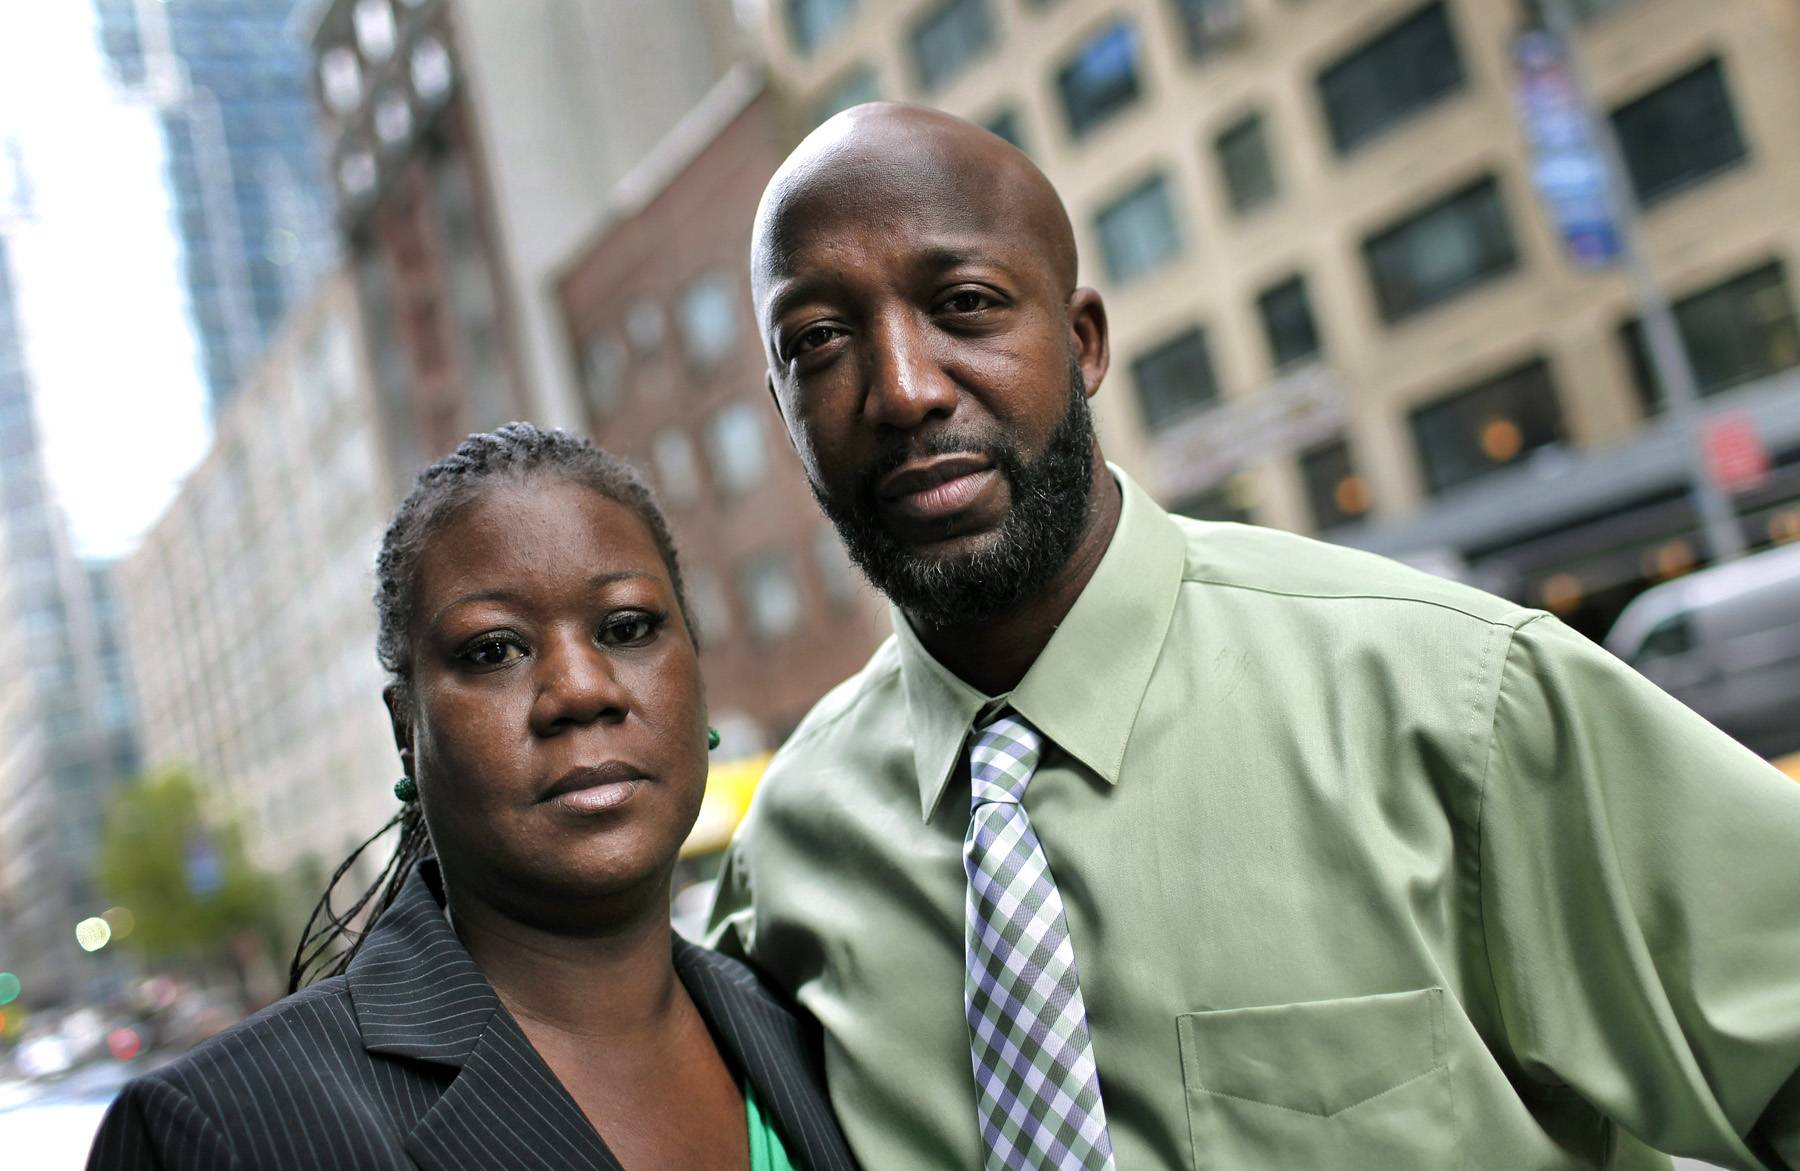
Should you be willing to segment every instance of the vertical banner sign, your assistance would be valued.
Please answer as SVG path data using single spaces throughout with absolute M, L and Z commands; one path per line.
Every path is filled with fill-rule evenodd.
M 1532 150 L 1532 179 L 1577 266 L 1599 269 L 1619 259 L 1623 243 L 1612 209 L 1605 163 L 1571 78 L 1563 49 L 1556 39 L 1543 31 L 1529 31 L 1515 38 L 1513 57 L 1518 76 L 1518 100 L 1522 123 Z

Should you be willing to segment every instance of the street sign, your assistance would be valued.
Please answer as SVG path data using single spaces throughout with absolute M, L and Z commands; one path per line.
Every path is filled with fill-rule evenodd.
M 1612 209 L 1606 163 L 1592 133 L 1564 52 L 1555 38 L 1539 30 L 1521 34 L 1513 44 L 1521 119 L 1533 152 L 1532 179 L 1576 264 L 1585 268 L 1602 268 L 1620 258 L 1624 244 Z
M 1348 421 L 1347 395 L 1342 385 L 1323 364 L 1312 364 L 1283 376 L 1245 399 L 1227 399 L 1176 424 L 1156 438 L 1151 454 L 1163 489 L 1168 499 L 1180 499 L 1206 491 L 1228 477 L 1262 461 L 1321 442 L 1340 433 Z
M 1703 425 L 1703 444 L 1708 474 L 1723 492 L 1738 494 L 1758 489 L 1766 483 L 1770 467 L 1770 455 L 1752 419 L 1743 413 L 1733 412 L 1710 417 Z

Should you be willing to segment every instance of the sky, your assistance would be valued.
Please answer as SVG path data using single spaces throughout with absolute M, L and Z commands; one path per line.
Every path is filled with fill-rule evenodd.
M 77 551 L 84 557 L 116 557 L 129 552 L 166 507 L 184 475 L 204 453 L 209 436 L 196 338 L 188 320 L 159 133 L 152 109 L 128 102 L 109 85 L 95 33 L 93 6 L 86 0 L 0 0 L 0 139 L 17 139 L 34 196 L 30 218 L 7 229 L 28 369 L 33 382 L 50 480 L 68 519 Z

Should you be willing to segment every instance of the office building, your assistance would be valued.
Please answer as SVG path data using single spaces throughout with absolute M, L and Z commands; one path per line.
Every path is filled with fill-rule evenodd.
M 706 91 L 734 58 L 736 29 L 727 0 L 652 5 L 613 0 L 576 4 L 539 0 L 501 5 L 448 0 L 331 0 L 313 14 L 311 35 L 316 87 L 342 233 L 355 271 L 375 357 L 384 449 L 399 476 L 446 452 L 467 433 L 517 418 L 573 427 L 580 418 L 574 369 L 564 342 L 553 287 L 555 270 L 599 219 L 615 184 Z
M 190 768 L 204 785 L 212 811 L 238 819 L 255 865 L 289 878 L 283 885 L 312 898 L 333 866 L 398 809 L 391 789 L 399 767 L 380 693 L 387 679 L 374 658 L 373 559 L 396 496 L 380 468 L 371 391 L 352 282 L 335 273 L 299 308 L 219 417 L 213 445 L 135 552 L 120 565 L 118 586 L 142 716 L 145 766 Z
M 295 27 L 295 0 L 96 0 L 101 46 L 121 87 L 156 107 L 161 122 L 191 315 L 198 335 L 211 408 L 217 412 L 274 336 L 290 307 L 302 300 L 333 261 L 334 241 L 310 98 L 311 64 Z
M 1554 610 L 1596 635 L 1635 591 L 1705 559 L 1681 451 L 1642 351 L 1632 287 L 1617 266 L 1592 271 L 1576 264 L 1534 187 L 1513 56 L 1530 6 L 1489 0 L 904 0 L 771 0 L 761 28 L 771 70 L 809 123 L 871 96 L 931 103 L 991 127 L 1032 155 L 1065 197 L 1082 251 L 1082 279 L 1106 293 L 1114 367 L 1096 407 L 1105 449 L 1169 506 L 1195 515 L 1279 525 L 1414 559 Z M 1751 546 L 1800 535 L 1800 339 L 1794 290 L 1800 259 L 1800 144 L 1791 133 L 1800 10 L 1780 2 L 1698 5 L 1682 0 L 1578 0 L 1580 50 L 1624 152 L 1652 260 L 1675 306 L 1710 417 L 1729 415 L 1767 450 L 1770 472 L 1735 498 Z

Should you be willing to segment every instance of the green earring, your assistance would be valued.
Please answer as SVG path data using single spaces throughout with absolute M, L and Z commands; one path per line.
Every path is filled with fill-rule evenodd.
M 403 803 L 410 803 L 416 800 L 418 795 L 418 788 L 416 780 L 409 775 L 404 775 L 395 782 L 393 789 L 395 796 Z
M 709 726 L 707 732 L 707 741 L 709 751 L 716 750 L 719 746 L 721 742 L 721 736 L 719 732 L 716 728 Z

